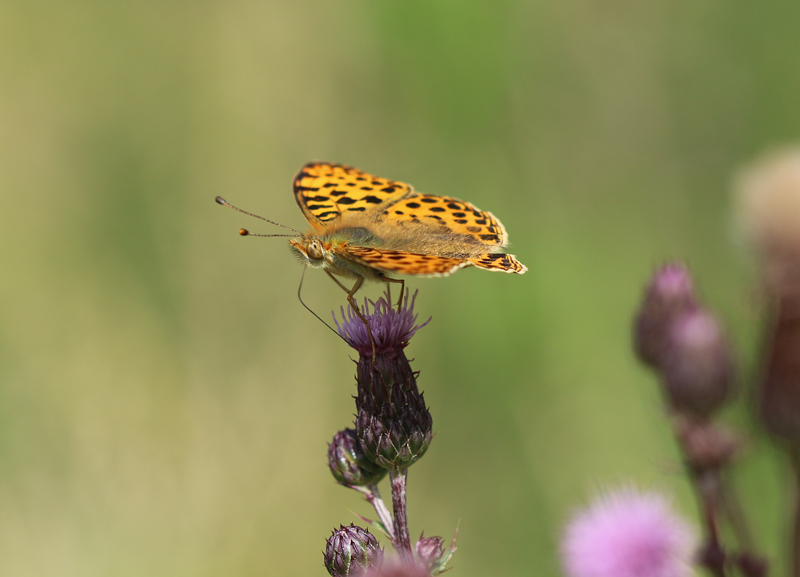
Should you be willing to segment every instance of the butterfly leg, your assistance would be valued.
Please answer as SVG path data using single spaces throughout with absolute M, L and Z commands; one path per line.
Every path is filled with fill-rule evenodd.
M 325 271 L 334 282 L 347 293 L 347 297 L 348 302 L 356 314 L 366 327 L 372 348 L 372 358 L 374 363 L 376 352 L 375 342 L 369 323 L 358 307 L 356 302 L 354 296 L 364 282 L 364 277 L 359 276 L 355 282 L 352 288 L 349 289 L 338 280 L 331 272 L 326 270 Z
M 391 283 L 398 283 L 401 285 L 400 290 L 400 295 L 397 304 L 397 308 L 398 312 L 400 311 L 402 304 L 404 293 L 404 280 L 391 278 L 387 276 L 382 279 L 387 283 L 387 290 L 391 291 L 390 290 Z M 391 304 L 391 295 L 389 291 L 389 298 Z

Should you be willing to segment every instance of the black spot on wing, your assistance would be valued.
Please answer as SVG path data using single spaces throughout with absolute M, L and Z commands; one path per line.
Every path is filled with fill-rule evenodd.
M 366 207 L 354 207 L 352 208 L 348 208 L 347 210 L 349 211 L 362 212 L 366 210 Z
M 337 211 L 327 211 L 316 215 L 319 220 L 324 221 L 329 220 L 341 214 Z
M 419 203 L 415 202 L 409 202 L 405 204 L 408 208 L 415 209 L 420 208 L 421 205 Z
M 428 203 L 436 203 L 437 199 L 432 197 L 426 196 L 424 196 L 419 199 L 421 202 Z
M 301 192 L 309 191 L 314 192 L 319 191 L 319 187 L 307 187 L 299 185 L 295 187 L 295 190 Z
M 483 234 L 479 235 L 482 240 L 487 241 L 497 241 L 499 240 L 496 234 Z
M 373 204 L 378 204 L 382 202 L 382 199 L 376 196 L 373 195 L 369 195 L 364 197 L 360 200 Z
M 341 199 L 337 201 L 337 204 L 342 205 L 351 205 L 358 201 L 351 197 L 347 197 Z
M 311 204 L 307 205 L 308 210 L 314 211 L 322 209 L 326 209 L 333 208 L 332 205 L 328 204 Z
M 438 207 L 431 207 L 429 210 L 432 212 L 436 212 L 438 213 L 445 212 L 446 209 L 442 207 L 436 206 Z

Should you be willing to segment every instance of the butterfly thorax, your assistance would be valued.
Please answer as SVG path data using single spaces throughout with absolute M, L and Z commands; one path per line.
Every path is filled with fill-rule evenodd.
M 315 231 L 289 241 L 290 247 L 297 257 L 307 266 L 324 269 L 335 275 L 353 278 L 360 277 L 370 280 L 380 280 L 386 277 L 385 273 L 355 261 L 348 256 L 348 248 L 352 246 L 371 246 L 380 245 L 381 241 L 365 227 L 347 227 L 338 229 L 327 234 L 320 234 Z

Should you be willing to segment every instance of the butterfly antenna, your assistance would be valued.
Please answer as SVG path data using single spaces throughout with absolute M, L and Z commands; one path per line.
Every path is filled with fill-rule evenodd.
M 291 230 L 300 235 L 304 233 L 293 228 L 270 220 L 239 208 L 229 203 L 219 195 L 214 200 L 221 205 L 226 206 L 244 214 L 260 219 L 272 224 L 286 229 Z M 279 235 L 257 235 L 253 234 L 252 236 L 281 236 Z M 240 232 L 244 237 L 250 234 L 248 233 L 244 233 Z M 293 236 L 291 235 L 282 235 L 285 236 Z
M 308 268 L 304 267 L 299 287 L 298 288 L 298 298 L 302 305 L 315 317 L 324 325 L 328 328 L 344 341 L 347 342 L 341 335 L 313 311 L 302 299 L 301 292 L 305 274 L 307 269 Z
M 290 234 L 260 234 L 252 233 L 246 229 L 243 228 L 239 230 L 239 234 L 242 236 L 270 237 L 295 237 L 298 235 Z

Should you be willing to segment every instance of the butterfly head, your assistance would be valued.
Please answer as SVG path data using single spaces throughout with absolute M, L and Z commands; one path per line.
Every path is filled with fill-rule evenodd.
M 297 238 L 289 239 L 290 248 L 301 261 L 308 266 L 319 268 L 325 267 L 327 248 L 324 243 L 318 238 L 307 236 Z

